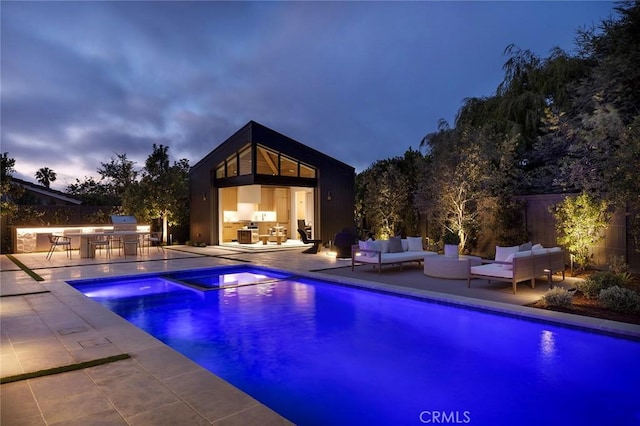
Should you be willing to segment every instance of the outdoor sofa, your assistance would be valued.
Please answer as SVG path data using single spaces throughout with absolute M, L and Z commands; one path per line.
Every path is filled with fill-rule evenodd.
M 535 278 L 544 275 L 552 285 L 551 276 L 556 272 L 562 272 L 563 281 L 565 274 L 564 251 L 559 247 L 545 248 L 538 244 L 530 248 L 525 246 L 501 247 L 496 247 L 495 261 L 477 266 L 469 265 L 468 288 L 471 284 L 471 279 L 478 278 L 512 283 L 513 293 L 516 294 L 517 283 L 530 280 L 532 288 L 535 288 Z
M 393 237 L 388 240 L 375 240 L 359 241 L 359 244 L 352 245 L 351 254 L 351 260 L 352 272 L 357 264 L 370 264 L 381 273 L 383 265 L 399 265 L 402 270 L 403 263 L 412 262 L 418 262 L 418 265 L 424 260 L 425 256 L 437 255 L 437 253 L 430 251 L 425 251 L 422 246 L 422 237 L 408 237 L 404 240 L 399 237 Z

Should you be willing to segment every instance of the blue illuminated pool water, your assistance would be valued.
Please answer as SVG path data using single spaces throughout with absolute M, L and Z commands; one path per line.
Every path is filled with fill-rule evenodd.
M 640 425 L 640 342 L 484 312 L 304 279 L 293 280 L 259 269 L 224 269 L 226 273 L 248 272 L 261 276 L 262 284 L 245 285 L 230 278 L 220 290 L 209 282 L 225 282 L 215 273 L 198 271 L 180 275 L 71 282 L 76 288 L 299 425 L 417 425 L 425 423 L 453 423 L 477 425 Z

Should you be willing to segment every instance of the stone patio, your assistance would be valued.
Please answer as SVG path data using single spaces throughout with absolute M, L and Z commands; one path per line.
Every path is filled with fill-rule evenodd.
M 549 287 L 542 281 L 533 290 L 526 284 L 519 285 L 517 295 L 512 294 L 510 285 L 502 283 L 485 284 L 477 280 L 469 290 L 464 280 L 448 280 L 425 277 L 421 266 L 387 269 L 380 275 L 368 266 L 359 266 L 352 273 L 349 260 L 340 260 L 323 252 L 315 255 L 303 254 L 301 245 L 246 247 L 229 245 L 199 248 L 174 245 L 163 252 L 153 250 L 136 258 L 124 257 L 81 259 L 76 250 L 70 260 L 61 251 L 48 262 L 45 253 L 20 254 L 13 257 L 44 279 L 37 281 L 6 256 L 0 256 L 1 264 L 0 304 L 1 352 L 0 374 L 2 378 L 124 354 L 131 358 L 79 370 L 2 384 L 0 390 L 2 396 L 0 423 L 4 425 L 89 424 L 157 425 L 162 424 L 227 424 L 248 425 L 291 424 L 288 420 L 88 298 L 65 283 L 70 280 L 250 263 L 341 283 L 391 291 L 479 308 L 526 316 L 640 338 L 640 326 L 537 310 L 521 306 L 538 299 Z M 570 278 L 561 285 L 572 286 Z

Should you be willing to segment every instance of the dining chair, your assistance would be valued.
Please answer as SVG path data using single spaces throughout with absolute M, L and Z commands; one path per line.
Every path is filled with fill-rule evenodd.
M 142 254 L 142 248 L 140 239 L 139 235 L 135 234 L 130 234 L 122 236 L 122 242 L 124 250 L 125 256 L 126 257 L 128 252 L 137 255 L 139 250 Z M 133 246 L 133 250 L 129 248 Z
M 118 249 L 118 255 L 122 255 L 122 251 L 124 247 L 123 240 L 121 236 L 117 235 L 110 235 L 109 238 L 110 238 L 111 246 L 111 250 Z
M 71 258 L 71 238 L 63 235 L 59 235 L 51 233 L 52 234 L 48 234 L 48 238 L 50 243 L 50 247 L 46 259 L 50 260 L 54 251 L 55 251 L 57 247 L 64 247 L 68 258 Z
M 111 245 L 110 236 L 105 235 L 103 236 L 97 236 L 89 241 L 90 251 L 90 257 L 95 258 L 97 248 L 98 249 L 105 249 L 105 256 L 111 258 Z

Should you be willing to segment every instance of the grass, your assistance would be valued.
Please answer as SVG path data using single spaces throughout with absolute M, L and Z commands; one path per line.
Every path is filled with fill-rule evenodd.
M 130 354 L 121 354 L 113 356 L 67 365 L 38 371 L 0 378 L 0 384 L 4 384 L 41 377 L 57 374 L 74 371 L 97 366 L 117 361 L 128 359 L 130 358 Z
M 43 278 L 25 265 L 17 259 L 11 255 L 7 253 L 6 257 L 16 264 L 19 267 L 36 281 L 44 281 L 44 278 Z

